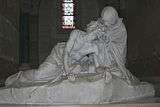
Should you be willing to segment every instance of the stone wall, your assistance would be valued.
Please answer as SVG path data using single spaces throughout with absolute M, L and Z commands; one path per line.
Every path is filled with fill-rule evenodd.
M 17 30 L 19 26 L 19 0 L 0 0 L 0 14 L 6 17 L 13 25 L 14 26 L 15 26 Z
M 52 47 L 51 42 L 52 38 L 51 37 L 51 31 L 55 29 L 52 29 L 52 25 L 50 24 L 54 23 L 55 17 L 56 17 L 54 11 L 52 14 L 53 9 L 55 6 L 55 2 L 52 1 L 54 0 L 42 0 L 40 5 L 39 12 L 39 59 L 40 63 L 42 62 L 49 53 L 50 52 Z M 51 17 L 53 13 L 54 17 Z
M 1 35 L 0 44 L 1 42 L 0 49 L 0 57 L 2 57 L 8 60 L 11 60 L 17 63 L 19 62 L 19 44 L 18 46 L 19 40 L 19 35 L 18 31 L 19 27 L 19 1 L 17 0 L 0 0 L 0 31 Z
M 0 82 L 4 81 L 6 77 L 17 72 L 19 60 L 19 31 L 18 33 L 19 27 L 19 0 L 0 0 Z
M 129 0 L 127 4 L 128 4 L 127 9 L 127 20 L 128 40 L 128 64 L 129 68 L 133 73 L 139 77 L 143 77 L 160 76 L 160 71 L 159 73 L 160 65 L 160 30 L 159 32 L 160 24 L 160 9 L 159 4 L 160 6 L 160 1 L 158 0 L 140 0 L 142 1 L 136 0 Z

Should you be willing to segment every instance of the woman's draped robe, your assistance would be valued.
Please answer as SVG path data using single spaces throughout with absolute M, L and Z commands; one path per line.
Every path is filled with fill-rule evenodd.
M 76 45 L 78 46 L 72 45 L 70 45 L 73 49 L 69 52 L 71 56 L 73 55 L 76 60 L 78 60 L 87 54 L 92 53 L 94 62 L 96 68 L 109 68 L 105 71 L 122 79 L 128 83 L 134 85 L 139 83 L 139 81 L 136 77 L 132 75 L 128 69 L 126 69 L 125 64 L 126 60 L 127 44 L 127 32 L 125 27 L 120 18 L 117 23 L 109 28 L 104 30 L 102 30 L 103 28 L 98 29 L 93 32 L 89 34 L 84 37 L 80 35 L 80 37 L 76 36 L 75 35 L 76 40 L 83 43 L 81 43 L 75 42 L 77 43 Z M 78 32 L 84 35 L 84 33 L 83 32 L 78 30 L 77 32 Z M 93 72 L 95 73 L 100 72 L 95 69 L 94 69 L 96 71 L 92 71 Z M 91 71 L 89 72 L 88 73 L 92 72 Z M 77 34 L 79 33 L 74 33 Z
M 96 68 L 102 67 L 103 68 L 109 68 L 109 70 L 104 71 L 106 72 L 110 72 L 111 74 L 123 79 L 124 80 L 128 83 L 131 84 L 137 84 L 138 80 L 126 69 L 125 65 L 126 51 L 126 47 L 127 33 L 125 27 L 120 19 L 119 22 L 115 25 L 111 27 L 106 31 L 103 31 L 100 29 L 95 30 L 95 31 L 88 34 L 85 32 L 78 30 L 73 30 L 70 35 L 70 37 L 67 43 L 58 43 L 52 50 L 50 54 L 46 59 L 39 67 L 38 69 L 34 69 L 25 71 L 20 71 L 20 72 L 9 77 L 6 81 L 6 86 L 16 86 L 20 87 L 22 86 L 40 83 L 53 83 L 57 81 L 59 81 L 63 79 L 62 77 L 67 75 L 70 74 L 77 74 L 75 75 L 84 74 L 96 74 L 97 72 Z

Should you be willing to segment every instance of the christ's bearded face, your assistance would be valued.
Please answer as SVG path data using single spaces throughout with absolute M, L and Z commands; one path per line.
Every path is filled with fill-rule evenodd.
M 87 26 L 87 33 L 89 33 L 95 30 L 96 29 L 98 25 L 97 21 L 91 21 Z

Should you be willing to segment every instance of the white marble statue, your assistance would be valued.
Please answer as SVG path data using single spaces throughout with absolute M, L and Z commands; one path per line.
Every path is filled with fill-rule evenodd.
M 123 23 L 121 18 L 119 18 L 117 11 L 113 7 L 107 6 L 103 10 L 101 14 L 101 18 L 96 21 L 91 21 L 87 26 L 87 31 L 75 30 L 71 32 L 69 40 L 65 43 L 58 43 L 52 50 L 50 54 L 46 59 L 39 67 L 38 69 L 33 69 L 25 71 L 21 71 L 7 78 L 5 85 L 6 85 L 5 91 L 11 89 L 19 90 L 18 89 L 22 91 L 23 86 L 23 92 L 27 90 L 32 90 L 36 87 L 41 87 L 41 86 L 53 88 L 52 91 L 54 93 L 52 101 L 46 101 L 46 103 L 93 103 L 108 102 L 126 100 L 132 98 L 137 98 L 141 97 L 154 96 L 154 90 L 152 84 L 144 83 L 140 82 L 137 78 L 133 76 L 130 72 L 125 66 L 126 57 L 127 35 L 126 29 Z M 36 103 L 42 101 L 40 100 L 33 101 L 33 98 L 32 101 L 30 99 L 30 103 Z M 25 100 L 19 102 L 27 103 L 24 97 L 21 98 Z M 68 92 L 62 94 L 56 95 L 62 92 Z M 88 96 L 92 98 L 87 100 Z M 87 94 L 92 92 L 93 90 L 93 94 Z M 83 94 L 87 96 L 84 98 Z M 18 94 L 13 94 L 16 96 Z M 40 98 L 41 95 L 38 94 Z M 17 101 L 12 101 L 15 102 L 17 103 Z M 102 84 L 102 86 L 98 86 Z M 81 91 L 83 87 L 83 91 Z M 74 98 L 72 98 L 74 94 Z M 8 101 L 6 100 L 2 102 Z M 1 96 L 1 90 L 0 93 Z M 1 97 L 0 101 L 1 102 Z

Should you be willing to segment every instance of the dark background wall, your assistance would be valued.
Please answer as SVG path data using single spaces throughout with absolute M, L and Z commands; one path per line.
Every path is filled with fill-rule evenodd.
M 2 80 L 3 82 L 5 78 L 12 74 L 17 72 L 18 65 L 19 59 L 19 31 L 18 33 L 19 25 L 19 1 L 17 0 L 0 0 L 0 84 Z
M 0 36 L 1 34 L 0 39 L 0 57 L 3 57 L 4 59 L 13 61 L 17 63 L 18 63 L 19 57 L 18 58 L 19 54 L 18 52 L 19 48 L 19 44 L 18 43 L 19 39 L 19 35 L 18 31 L 19 27 L 19 2 L 16 0 L 0 0 Z
M 127 22 L 126 26 L 128 31 L 128 55 L 127 53 L 128 61 L 128 65 L 130 70 L 136 75 L 140 77 L 151 76 L 160 76 L 160 29 L 159 31 L 160 25 L 160 9 L 159 4 L 160 6 L 160 1 L 158 0 L 129 0 L 127 6 Z
M 105 6 L 109 5 L 114 6 L 118 10 L 120 17 L 124 18 L 124 22 L 128 31 L 128 43 L 127 66 L 133 74 L 140 78 L 149 77 L 160 77 L 160 29 L 159 31 L 160 25 L 160 1 L 158 0 L 80 0 L 76 2 L 77 8 L 77 16 L 78 20 L 76 24 L 77 24 L 79 29 L 84 30 L 87 24 L 92 20 L 96 20 L 100 15 L 101 11 Z M 18 37 L 19 33 L 19 27 L 20 23 L 19 20 L 20 14 L 20 10 L 27 11 L 21 8 L 27 9 L 29 16 L 29 30 L 28 34 L 29 40 L 29 60 L 27 63 L 32 67 L 30 68 L 37 67 L 41 63 L 42 63 L 53 47 L 59 42 L 67 41 L 70 32 L 60 32 L 58 25 L 59 25 L 60 7 L 59 9 L 60 4 L 59 0 L 0 0 L 0 13 L 4 16 L 14 25 L 18 32 L 17 37 Z M 20 64 L 16 61 L 20 59 L 13 60 L 11 57 L 8 56 L 9 62 L 3 63 L 6 60 L 0 60 L 2 62 L 0 65 L 2 67 L 0 71 L 0 75 L 10 75 L 15 65 L 9 69 L 7 73 L 5 68 L 4 65 L 13 65 L 11 62 L 16 63 L 17 67 Z M 15 51 L 19 53 L 19 46 L 16 44 L 19 43 L 19 38 L 15 38 L 10 41 L 17 41 L 12 43 L 15 48 L 12 48 L 13 53 Z M 4 45 L 0 45 L 0 49 L 4 49 L 6 52 L 10 53 L 11 48 L 4 48 Z M 14 36 L 9 35 L 10 38 Z M 15 56 L 11 54 L 10 56 Z M 25 1 L 25 3 L 21 2 Z M 1 52 L 0 56 L 2 56 Z M 27 6 L 25 4 L 26 2 Z M 7 45 L 9 47 L 11 46 Z

